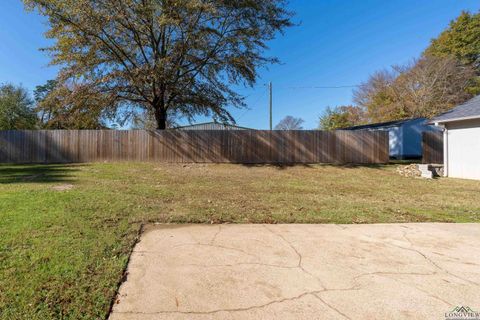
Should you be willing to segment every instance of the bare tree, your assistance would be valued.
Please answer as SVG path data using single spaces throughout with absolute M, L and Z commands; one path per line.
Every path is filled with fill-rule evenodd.
M 471 86 L 475 77 L 475 71 L 472 66 L 465 65 L 461 63 L 456 59 L 452 57 L 441 58 L 441 57 L 426 56 L 412 62 L 412 63 L 406 70 L 401 72 L 394 85 L 397 108 L 402 108 L 409 117 L 425 117 L 429 118 L 449 110 L 456 105 L 468 100 L 473 95 L 466 90 Z
M 301 130 L 303 129 L 302 125 L 304 122 L 304 120 L 300 118 L 296 118 L 292 116 L 287 116 L 281 120 L 275 127 L 274 129 L 277 130 Z
M 442 57 L 424 56 L 402 66 L 393 66 L 390 70 L 386 70 L 373 74 L 366 83 L 362 84 L 354 93 L 354 100 L 358 105 L 366 110 L 366 116 L 371 122 L 420 117 L 431 117 L 448 110 L 454 106 L 467 100 L 473 95 L 468 90 L 475 79 L 475 71 L 472 66 L 466 65 L 451 57 Z
M 368 120 L 373 122 L 387 120 L 392 117 L 399 117 L 392 114 L 392 104 L 394 95 L 392 91 L 392 86 L 398 74 L 394 69 L 386 69 L 376 72 L 370 76 L 367 82 L 361 84 L 359 88 L 353 91 L 353 102 L 364 109 Z

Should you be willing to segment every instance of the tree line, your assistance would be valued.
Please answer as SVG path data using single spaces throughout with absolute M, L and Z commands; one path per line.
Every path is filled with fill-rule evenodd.
M 26 7 L 48 17 L 49 29 L 46 36 L 54 40 L 53 46 L 44 49 L 51 57 L 51 63 L 60 67 L 59 76 L 35 88 L 32 99 L 25 88 L 9 84 L 0 85 L 0 129 L 101 129 L 113 122 L 123 124 L 128 121 L 136 128 L 163 129 L 174 126 L 177 119 L 182 118 L 192 121 L 197 115 L 210 116 L 216 121 L 235 123 L 228 107 L 245 108 L 245 99 L 231 88 L 238 84 L 253 86 L 257 80 L 259 67 L 278 62 L 275 57 L 266 57 L 267 42 L 293 24 L 285 0 L 239 1 L 144 0 L 102 1 L 24 0 Z M 328 130 L 369 123 L 419 117 L 433 117 L 480 93 L 480 13 L 464 12 L 439 35 L 419 57 L 404 65 L 397 65 L 376 72 L 353 91 L 353 105 L 328 108 L 320 118 L 319 128 Z M 278 124 L 277 129 L 302 129 L 302 119 L 287 117 Z
M 64 87 L 60 90 L 56 88 L 57 84 L 55 80 L 50 80 L 44 85 L 37 86 L 34 91 L 32 100 L 27 89 L 20 85 L 6 84 L 0 84 L 0 130 L 23 130 L 46 129 L 104 129 L 111 127 L 104 120 L 113 116 L 104 114 L 106 105 L 95 95 L 85 96 L 85 98 L 77 97 Z M 132 129 L 143 129 L 154 130 L 157 126 L 154 116 L 147 110 L 143 110 L 132 115 L 131 124 Z M 303 130 L 303 119 L 285 115 L 273 129 L 278 130 Z M 172 128 L 177 125 L 176 116 L 172 114 L 168 117 L 167 128 Z M 52 94 L 53 90 L 59 90 L 57 94 Z
M 55 95 L 51 94 L 51 90 L 55 85 L 55 81 L 51 80 L 47 84 L 36 87 L 33 94 L 33 100 L 27 89 L 20 85 L 16 85 L 8 83 L 4 84 L 0 84 L 0 130 L 43 129 L 100 129 L 107 128 L 105 113 L 107 110 L 102 108 L 101 102 L 96 95 L 87 96 L 82 99 L 78 99 L 74 96 L 65 87 L 61 91 L 61 95 Z
M 340 106 L 333 108 L 328 108 L 320 118 L 319 127 L 323 129 L 329 130 L 370 123 L 421 117 L 430 118 L 442 113 L 480 93 L 480 13 L 473 14 L 468 12 L 463 12 L 458 18 L 450 23 L 449 27 L 439 35 L 419 57 L 404 65 L 395 65 L 390 68 L 378 71 L 369 76 L 367 81 L 353 90 L 353 97 L 354 105 Z

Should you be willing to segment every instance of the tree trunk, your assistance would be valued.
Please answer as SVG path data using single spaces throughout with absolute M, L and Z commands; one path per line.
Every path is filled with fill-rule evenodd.
M 165 107 L 161 104 L 163 103 L 157 103 L 157 105 L 154 105 L 155 114 L 155 118 L 157 123 L 157 130 L 166 130 L 167 114 Z

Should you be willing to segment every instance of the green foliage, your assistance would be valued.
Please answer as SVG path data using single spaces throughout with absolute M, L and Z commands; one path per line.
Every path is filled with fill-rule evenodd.
M 36 9 L 42 14 L 48 17 L 50 26 L 47 36 L 56 40 L 54 45 L 46 50 L 52 55 L 52 63 L 62 66 L 61 83 L 68 79 L 82 81 L 81 85 L 99 93 L 106 94 L 112 99 L 108 109 L 114 112 L 143 108 L 154 115 L 159 129 L 166 129 L 169 111 L 184 116 L 190 120 L 197 115 L 211 116 L 224 122 L 234 122 L 227 106 L 244 107 L 243 97 L 231 89 L 231 85 L 253 85 L 256 81 L 258 67 L 278 61 L 263 55 L 267 42 L 290 25 L 290 13 L 285 8 L 286 0 L 264 0 L 260 1 L 242 0 L 234 1 L 214 0 L 210 1 L 198 0 L 121 0 L 23 0 L 28 8 Z
M 54 90 L 57 86 L 58 82 L 55 80 L 49 80 L 43 85 L 37 85 L 33 93 L 34 95 L 35 102 L 38 104 L 42 102 L 47 98 L 50 93 L 54 91 Z
M 470 85 L 467 90 L 470 94 L 475 95 L 480 94 L 480 12 L 475 14 L 467 12 L 462 12 L 458 18 L 450 23 L 450 26 L 435 39 L 432 40 L 430 46 L 425 50 L 424 55 L 430 55 L 438 57 L 454 57 L 464 64 L 475 68 L 477 76 L 473 78 Z
M 0 87 L 0 130 L 35 129 L 37 119 L 33 109 L 33 103 L 29 96 L 28 91 L 24 88 L 20 86 L 15 86 L 11 84 L 2 84 Z
M 425 55 L 431 55 L 443 57 L 453 56 L 465 64 L 472 64 L 480 71 L 480 13 L 472 14 L 468 12 L 463 12 L 456 20 L 451 22 L 449 27 L 436 38 L 431 41 L 431 45 L 425 50 Z
M 60 84 L 55 80 L 49 80 L 45 85 L 37 86 L 34 92 L 34 96 L 36 101 L 36 110 L 39 115 L 40 121 L 40 126 L 44 129 L 101 129 L 106 127 L 104 119 L 110 117 L 107 113 L 111 99 L 106 95 L 93 90 L 91 86 L 84 86 L 73 83 L 66 83 Z
M 55 99 L 51 99 L 50 96 L 57 86 L 57 80 L 48 80 L 46 84 L 42 85 L 37 85 L 33 93 L 36 105 L 36 110 L 39 116 L 40 127 L 43 129 L 56 129 L 48 124 L 49 122 L 55 115 L 56 110 L 60 109 L 62 107 L 56 103 Z
M 339 129 L 362 124 L 365 120 L 364 119 L 364 111 L 360 108 L 356 106 L 338 106 L 332 109 L 328 106 L 322 115 L 319 120 L 319 130 L 332 130 Z

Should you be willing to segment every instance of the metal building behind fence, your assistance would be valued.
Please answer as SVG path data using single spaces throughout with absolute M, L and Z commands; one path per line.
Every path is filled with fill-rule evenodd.
M 428 123 L 428 119 L 424 118 L 415 118 L 413 119 L 409 119 L 363 125 L 340 129 L 343 130 L 351 130 L 355 131 L 359 130 L 376 131 L 385 131 L 389 132 L 390 157 L 397 159 L 413 159 L 422 157 L 422 132 L 440 131 L 438 128 Z
M 179 130 L 254 130 L 254 129 L 243 127 L 238 126 L 230 124 L 226 124 L 213 122 L 208 122 L 206 123 L 202 123 L 184 126 L 178 127 L 174 129 Z

